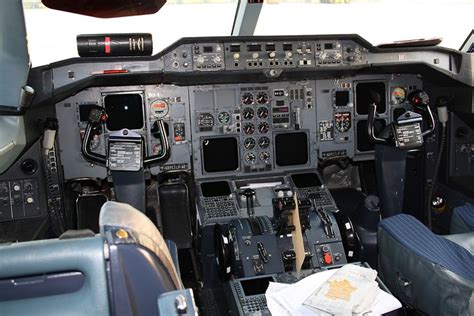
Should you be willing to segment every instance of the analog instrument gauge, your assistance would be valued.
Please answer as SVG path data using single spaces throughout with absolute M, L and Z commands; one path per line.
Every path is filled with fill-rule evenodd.
M 257 110 L 257 114 L 258 118 L 262 119 L 266 119 L 268 116 L 268 108 L 264 107 L 259 107 Z
M 253 149 L 256 145 L 256 142 L 254 138 L 249 137 L 244 140 L 244 145 L 245 149 L 249 150 Z
M 169 110 L 169 106 L 167 102 L 165 100 L 161 99 L 156 99 L 150 102 L 150 114 L 153 118 L 158 119 L 165 117 L 168 114 Z
M 269 130 L 269 124 L 266 122 L 260 122 L 258 125 L 258 131 L 262 134 L 264 134 L 268 132 Z
M 268 102 L 268 93 L 266 92 L 259 92 L 256 97 L 256 99 L 257 103 L 262 104 L 264 104 Z
M 247 163 L 250 164 L 254 164 L 256 162 L 256 158 L 257 158 L 255 154 L 256 153 L 249 152 L 245 154 L 245 158 L 244 158 Z
M 250 135 L 254 133 L 255 131 L 255 125 L 251 123 L 247 123 L 243 126 L 243 130 L 245 134 Z
M 249 120 L 251 120 L 254 116 L 254 110 L 251 108 L 244 108 L 242 111 L 242 115 L 244 119 Z
M 200 113 L 198 116 L 197 123 L 199 127 L 213 127 L 214 125 L 214 118 L 212 114 L 210 113 Z
M 342 133 L 348 132 L 351 127 L 351 113 L 349 112 L 338 112 L 340 113 L 335 113 L 335 126 L 338 131 Z
M 268 137 L 264 136 L 259 138 L 258 143 L 259 147 L 263 149 L 268 148 L 270 144 L 270 139 Z
M 230 114 L 227 112 L 220 112 L 218 115 L 218 120 L 220 124 L 228 124 L 230 121 Z
M 241 98 L 241 102 L 246 105 L 249 105 L 253 103 L 253 94 L 249 92 L 244 92 L 246 93 L 243 93 Z
M 395 87 L 392 91 L 391 95 L 391 99 L 392 103 L 397 105 L 402 103 L 405 102 L 406 98 L 406 91 L 404 88 L 400 87 Z
M 267 163 L 269 162 L 270 158 L 270 154 L 268 152 L 264 151 L 262 152 L 260 152 L 259 157 L 262 162 Z

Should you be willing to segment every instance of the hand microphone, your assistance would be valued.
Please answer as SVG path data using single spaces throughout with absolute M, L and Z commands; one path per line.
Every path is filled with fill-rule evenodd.
M 438 119 L 443 126 L 446 126 L 446 124 L 448 121 L 448 112 L 447 105 L 449 101 L 448 99 L 444 97 L 440 97 L 437 101 L 437 107 Z
M 52 118 L 48 118 L 45 123 L 45 126 L 43 136 L 43 142 L 42 144 L 44 149 L 46 153 L 53 148 L 55 140 L 56 133 L 58 128 L 58 122 L 57 120 Z

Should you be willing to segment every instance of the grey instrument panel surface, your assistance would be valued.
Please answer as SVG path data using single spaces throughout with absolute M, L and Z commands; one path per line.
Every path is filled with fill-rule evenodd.
M 196 178 L 209 178 L 260 175 L 265 175 L 305 168 L 316 167 L 318 160 L 338 156 L 346 156 L 356 159 L 372 159 L 372 150 L 358 150 L 358 133 L 366 133 L 365 130 L 357 131 L 358 122 L 367 121 L 367 115 L 357 113 L 356 90 L 358 84 L 370 82 L 383 83 L 386 103 L 384 112 L 379 114 L 379 119 L 388 123 L 392 121 L 395 109 L 408 107 L 407 101 L 396 104 L 390 99 L 394 88 L 403 88 L 406 94 L 422 87 L 421 80 L 414 75 L 360 75 L 335 79 L 273 82 L 269 83 L 190 86 L 159 85 L 89 88 L 57 104 L 56 109 L 59 122 L 59 140 L 64 171 L 66 179 L 81 177 L 98 177 L 103 178 L 107 176 L 105 168 L 85 161 L 80 152 L 81 133 L 87 124 L 79 121 L 79 107 L 83 104 L 94 104 L 102 106 L 105 95 L 121 93 L 138 93 L 143 97 L 144 115 L 144 128 L 135 131 L 144 137 L 147 155 L 155 154 L 159 143 L 151 130 L 157 117 L 153 116 L 151 106 L 156 102 L 165 102 L 166 106 L 159 116 L 168 125 L 171 148 L 171 157 L 164 165 L 150 167 L 152 174 L 156 174 L 161 170 L 192 169 Z M 202 141 L 221 137 L 232 137 L 237 141 L 238 166 L 235 170 L 220 172 L 207 172 L 203 166 Z M 280 133 L 304 132 L 307 136 L 308 159 L 306 163 L 289 166 L 278 166 L 275 159 L 275 137 Z M 94 151 L 105 154 L 108 132 L 96 139 Z M 348 101 L 344 106 L 335 106 L 335 95 L 336 91 L 347 91 Z M 342 113 L 349 120 L 347 129 L 338 130 L 336 117 Z M 265 149 L 258 145 L 262 137 L 267 137 L 269 142 Z M 184 137 L 175 137 L 177 127 L 184 128 Z M 255 129 L 250 135 L 245 132 L 245 127 L 251 123 Z M 256 142 L 252 149 L 244 146 L 249 138 Z M 254 114 L 245 118 L 244 113 L 249 110 Z M 276 109 L 287 108 L 286 112 L 276 113 Z M 255 161 L 249 161 L 247 156 L 254 157 Z M 268 161 L 263 162 L 261 157 L 267 157 Z M 252 98 L 244 102 L 244 96 Z M 223 151 L 222 158 L 226 157 Z

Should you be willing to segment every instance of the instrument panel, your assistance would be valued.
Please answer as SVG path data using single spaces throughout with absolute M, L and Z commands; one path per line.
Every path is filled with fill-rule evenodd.
M 95 177 L 107 177 L 106 167 L 88 163 L 80 153 L 80 145 L 90 108 L 94 106 L 103 106 L 108 115 L 106 122 L 91 144 L 92 151 L 106 154 L 109 134 L 114 131 L 126 128 L 141 135 L 147 155 L 158 155 L 162 150 L 157 120 L 163 120 L 171 147 L 171 157 L 165 164 L 150 167 L 152 175 L 164 170 L 192 170 L 196 178 L 236 177 L 241 176 L 263 175 L 317 167 L 318 160 L 341 156 L 345 156 L 358 160 L 373 159 L 373 145 L 367 137 L 368 106 L 374 93 L 379 94 L 377 123 L 379 131 L 410 107 L 405 98 L 412 91 L 422 88 L 421 80 L 416 75 L 357 75 L 343 78 L 255 83 L 191 86 L 163 85 L 153 85 L 118 87 L 100 87 L 86 89 L 56 105 L 59 124 L 59 140 L 66 179 L 88 176 Z
M 190 71 L 209 72 L 268 69 L 311 68 L 330 67 L 348 65 L 358 65 L 367 63 L 367 56 L 369 49 L 353 40 L 329 38 L 325 37 L 317 39 L 297 40 L 265 40 L 257 38 L 240 42 L 226 41 L 199 43 L 181 45 L 173 49 L 170 54 L 164 55 L 165 69 L 171 71 L 186 72 Z

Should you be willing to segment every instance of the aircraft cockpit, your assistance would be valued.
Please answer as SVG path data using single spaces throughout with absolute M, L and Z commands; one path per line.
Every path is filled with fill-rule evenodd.
M 292 19 L 290 11 L 316 7 L 335 18 L 338 8 L 351 19 L 372 7 L 374 19 L 381 23 L 375 1 L 308 1 L 304 3 L 276 0 L 194 4 L 187 0 L 173 2 L 146 0 L 139 3 L 82 0 L 75 4 L 59 0 L 28 1 L 10 0 L 0 3 L 0 29 L 7 45 L 0 46 L 0 172 L 0 315 L 51 314 L 136 315 L 340 315 L 360 314 L 415 315 L 474 315 L 474 119 L 472 33 L 456 47 L 444 47 L 440 37 L 396 42 L 382 34 L 380 46 L 351 31 L 318 35 L 303 17 L 300 26 L 278 25 L 267 34 L 262 31 L 272 15 Z M 186 36 L 160 40 L 153 32 L 152 20 L 160 11 L 170 15 L 168 38 L 189 14 Z M 64 42 L 39 45 L 33 34 L 47 33 L 46 26 L 62 19 L 69 17 L 72 30 L 86 30 L 69 36 L 58 23 L 51 32 L 63 32 Z M 206 34 L 193 20 L 221 5 L 223 16 L 214 21 L 233 29 L 225 34 L 216 26 Z M 456 10 L 468 12 L 473 1 L 454 3 Z M 104 22 L 104 31 L 89 32 L 98 20 Z M 64 57 L 59 45 L 66 51 L 72 41 L 75 52 Z M 106 24 L 118 22 L 116 30 L 107 29 Z M 412 25 L 415 35 L 424 26 Z

